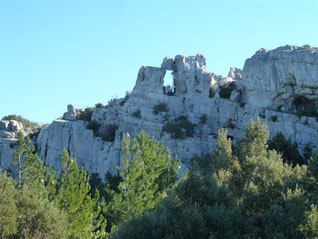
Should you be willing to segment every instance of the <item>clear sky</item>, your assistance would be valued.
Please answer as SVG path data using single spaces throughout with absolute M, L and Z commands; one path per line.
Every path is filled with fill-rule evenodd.
M 260 48 L 272 49 L 286 44 L 318 46 L 318 0 L 211 0 L 207 1 L 199 0 L 39 0 L 0 0 L 0 118 L 9 114 L 17 114 L 36 122 L 47 123 L 61 116 L 66 110 L 67 104 L 71 103 L 80 108 L 94 105 L 99 102 L 106 104 L 111 97 L 123 97 L 126 91 L 132 91 L 140 65 L 159 66 L 165 56 L 174 56 L 178 54 L 193 55 L 200 53 L 206 56 L 207 70 L 225 76 L 232 66 L 243 68 L 245 59 L 250 57 Z

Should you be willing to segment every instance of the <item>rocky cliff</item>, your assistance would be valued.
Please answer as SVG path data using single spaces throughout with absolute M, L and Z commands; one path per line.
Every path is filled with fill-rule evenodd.
M 103 176 L 108 170 L 114 174 L 122 159 L 121 142 L 123 133 L 129 133 L 133 138 L 142 130 L 161 141 L 186 165 L 194 154 L 203 154 L 211 152 L 215 145 L 219 128 L 228 127 L 228 133 L 234 140 L 241 137 L 245 126 L 250 120 L 258 117 L 267 123 L 272 135 L 280 131 L 288 138 L 298 143 L 300 150 L 308 145 L 314 148 L 318 148 L 318 123 L 316 119 L 318 115 L 318 49 L 290 46 L 284 46 L 271 51 L 263 49 L 257 51 L 255 55 L 246 60 L 243 70 L 236 68 L 231 68 L 227 77 L 222 77 L 206 71 L 206 61 L 203 55 L 189 56 L 178 55 L 174 58 L 165 57 L 160 67 L 142 66 L 138 73 L 136 84 L 131 94 L 121 99 L 114 99 L 105 107 L 95 108 L 91 120 L 95 125 L 94 130 L 90 129 L 89 122 L 78 120 L 78 113 L 73 106 L 68 106 L 68 110 L 63 117 L 54 121 L 47 128 L 42 129 L 36 141 L 39 155 L 46 163 L 58 170 L 61 152 L 64 147 L 74 154 L 80 166 L 84 166 L 87 171 L 91 173 L 96 172 Z M 0 150 L 1 168 L 8 168 L 13 149 L 9 148 L 12 140 L 0 140 Z M 174 87 L 163 86 L 165 75 L 167 70 L 173 71 Z M 112 137 L 105 137 L 112 133 Z

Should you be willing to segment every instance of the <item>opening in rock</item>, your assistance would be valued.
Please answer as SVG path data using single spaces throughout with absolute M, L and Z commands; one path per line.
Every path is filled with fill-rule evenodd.
M 164 78 L 164 83 L 163 88 L 164 94 L 170 95 L 174 95 L 175 91 L 174 80 L 173 71 L 167 70 Z
M 294 98 L 293 104 L 296 110 L 297 115 L 301 117 L 302 116 L 313 117 L 317 117 L 318 115 L 317 106 L 314 100 L 309 99 L 304 96 L 298 96 Z

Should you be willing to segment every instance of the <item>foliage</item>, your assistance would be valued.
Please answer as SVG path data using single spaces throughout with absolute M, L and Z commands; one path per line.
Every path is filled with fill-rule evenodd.
M 98 132 L 100 127 L 100 123 L 95 120 L 91 121 L 89 121 L 86 127 L 88 129 L 93 130 L 95 135 L 98 135 Z
M 13 179 L 8 177 L 5 173 L 0 173 L 0 237 L 3 238 L 67 238 L 67 226 L 68 224 L 65 213 L 56 208 L 54 204 L 50 203 L 47 199 L 41 198 L 37 192 L 37 188 L 32 185 L 32 187 L 26 184 L 15 189 L 15 183 Z
M 198 164 L 194 164 L 187 177 L 182 180 L 171 194 L 152 212 L 144 213 L 141 217 L 135 218 L 126 223 L 113 234 L 113 238 L 244 238 L 317 238 L 318 213 L 317 215 L 318 189 L 318 153 L 314 153 L 308 166 L 294 167 L 284 163 L 280 154 L 273 150 L 269 150 L 267 145 L 269 134 L 266 125 L 257 120 L 246 127 L 244 137 L 236 142 L 234 148 L 225 130 L 220 130 L 217 145 L 211 156 L 206 156 L 204 160 L 195 162 L 205 162 L 198 167 Z
M 177 182 L 178 171 L 180 162 L 176 159 L 172 160 L 169 150 L 143 132 L 131 142 L 129 135 L 123 136 L 123 145 L 124 159 L 117 175 L 106 174 L 104 183 L 97 173 L 89 178 L 85 170 L 78 168 L 76 161 L 65 149 L 62 154 L 61 166 L 62 171 L 58 174 L 46 167 L 36 154 L 30 144 L 30 139 L 25 139 L 20 132 L 13 161 L 17 172 L 17 183 L 5 173 L 0 173 L 0 238 L 107 238 L 105 217 L 108 221 L 107 230 L 112 238 L 221 238 L 318 238 L 318 152 L 308 152 L 308 166 L 299 164 L 297 146 L 284 138 L 283 134 L 278 134 L 269 141 L 269 132 L 265 124 L 258 120 L 246 126 L 243 137 L 234 143 L 228 136 L 226 128 L 220 130 L 216 146 L 212 154 L 193 157 L 191 169 Z M 186 116 L 175 118 L 175 124 L 189 122 Z M 186 134 L 187 127 L 177 126 Z
M 91 193 L 91 188 L 89 184 L 89 179 L 85 170 L 79 170 L 75 159 L 69 156 L 68 152 L 64 149 L 62 157 L 62 172 L 56 177 L 54 171 L 47 168 L 34 152 L 34 147 L 30 147 L 30 139 L 25 140 L 21 132 L 19 132 L 19 138 L 17 148 L 14 156 L 14 160 L 18 173 L 17 193 L 15 198 L 17 207 L 17 214 L 8 215 L 16 221 L 16 224 L 11 226 L 13 231 L 17 228 L 17 238 L 100 238 L 106 236 L 105 232 L 106 222 L 101 214 L 101 208 L 99 204 L 99 193 L 97 189 L 94 192 L 94 197 Z M 11 196 L 10 184 L 6 184 Z
M 69 156 L 68 152 L 64 148 L 62 155 L 62 170 L 57 188 L 57 193 L 54 200 L 60 209 L 68 213 L 69 228 L 68 230 L 70 238 L 93 238 L 93 232 L 103 224 L 107 225 L 103 217 L 99 217 L 101 209 L 98 202 L 99 194 L 96 189 L 95 196 L 97 197 L 92 197 L 90 193 L 90 188 L 89 179 L 86 172 L 83 168 L 79 171 L 75 158 Z M 103 234 L 103 231 L 97 233 Z M 106 226 L 102 226 L 103 229 Z
M 276 122 L 277 120 L 277 115 L 271 115 L 270 118 L 271 121 Z
M 291 139 L 287 140 L 281 132 L 278 132 L 268 143 L 269 149 L 274 149 L 278 152 L 282 154 L 282 159 L 283 157 L 284 162 L 291 164 L 294 166 L 299 165 L 303 165 L 304 161 L 302 157 L 299 153 L 297 144 L 292 142 L 291 143 Z
M 245 106 L 245 104 L 246 103 L 242 102 L 238 105 L 242 108 L 246 107 Z
M 231 96 L 232 91 L 234 90 L 235 85 L 231 83 L 230 85 L 226 87 L 224 86 L 225 87 L 220 87 L 220 91 L 219 93 L 221 98 L 229 99 Z
M 94 111 L 94 108 L 92 107 L 86 107 L 84 111 L 81 109 L 78 110 L 76 117 L 77 118 L 80 120 L 87 121 L 91 121 L 91 118 Z
M 102 103 L 98 103 L 94 105 L 96 106 L 94 107 L 99 108 L 104 108 L 105 107 Z
M 180 116 L 173 121 L 169 121 L 164 125 L 163 130 L 164 131 L 170 133 L 171 137 L 175 139 L 183 139 L 186 137 L 193 137 L 195 128 L 196 125 L 192 123 L 188 120 L 186 116 Z
M 312 47 L 308 44 L 304 44 L 303 47 L 306 48 L 310 48 Z
M 107 125 L 106 127 L 101 129 L 99 135 L 102 139 L 102 140 L 106 141 L 113 142 L 115 138 L 115 134 L 118 128 L 118 125 L 116 124 L 109 124 L 111 125 Z
M 159 103 L 159 104 L 154 106 L 153 109 L 153 114 L 158 115 L 160 111 L 161 112 L 167 112 L 169 111 L 168 107 L 166 103 Z
M 169 190 L 175 185 L 180 162 L 176 159 L 171 161 L 170 151 L 161 144 L 157 143 L 156 140 L 150 138 L 145 132 L 141 132 L 141 134 L 131 142 L 129 135 L 124 135 L 123 142 L 123 150 L 125 155 L 122 168 L 118 169 L 122 180 L 119 184 L 117 190 L 112 189 L 108 185 L 107 190 L 111 198 L 110 202 L 106 207 L 106 211 L 109 216 L 109 223 L 111 223 L 114 231 L 118 225 L 120 225 L 128 220 L 141 215 L 143 211 L 155 208 L 162 200 Z M 132 162 L 128 162 L 130 158 Z
M 137 110 L 136 111 L 132 113 L 132 117 L 133 116 L 137 118 L 141 118 L 141 111 L 139 109 Z
M 40 127 L 40 125 L 38 123 L 30 121 L 31 120 L 26 119 L 19 115 L 9 115 L 2 118 L 5 120 L 14 120 L 18 121 L 22 123 L 23 127 L 28 128 L 33 128 Z

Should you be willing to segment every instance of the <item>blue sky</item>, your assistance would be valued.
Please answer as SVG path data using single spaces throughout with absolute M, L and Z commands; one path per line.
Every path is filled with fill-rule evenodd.
M 318 0 L 295 1 L 291 0 L 212 0 L 208 1 L 198 0 L 125 0 L 0 0 L 0 118 L 9 114 L 18 114 L 33 121 L 48 123 L 62 115 L 66 110 L 67 104 L 71 103 L 80 108 L 94 105 L 99 102 L 106 104 L 111 97 L 122 97 L 133 88 L 140 65 L 159 66 L 165 56 L 174 56 L 178 54 L 193 55 L 200 53 L 206 56 L 207 70 L 225 76 L 232 66 L 243 68 L 245 59 L 250 57 L 261 47 L 272 49 L 285 44 L 318 46 Z

